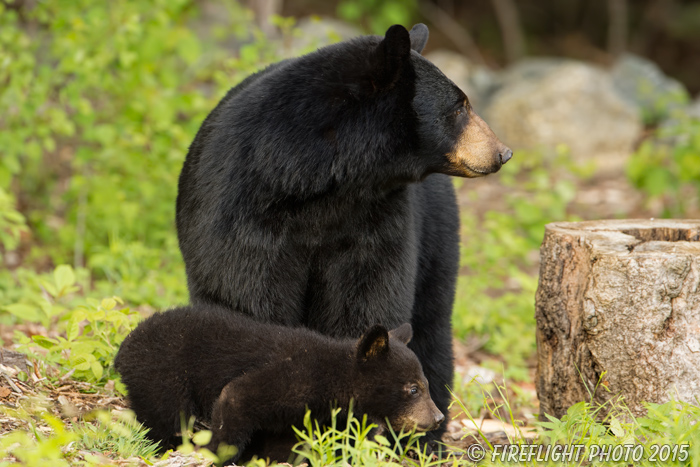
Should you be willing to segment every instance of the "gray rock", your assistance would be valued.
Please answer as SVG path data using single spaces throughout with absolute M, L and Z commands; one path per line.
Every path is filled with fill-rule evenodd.
M 335 19 L 312 17 L 307 17 L 300 20 L 296 23 L 294 36 L 289 44 L 285 44 L 284 51 L 285 56 L 290 57 L 299 55 L 311 52 L 321 47 L 362 35 L 364 33 L 357 28 L 347 23 Z
M 488 98 L 492 93 L 498 83 L 497 75 L 492 71 L 485 67 L 470 62 L 467 58 L 460 54 L 449 50 L 440 49 L 429 53 L 425 57 L 434 64 L 469 97 L 470 102 L 477 112 L 486 107 Z
M 570 59 L 554 57 L 536 57 L 534 58 L 526 58 L 515 63 L 507 68 L 500 74 L 499 83 L 500 87 L 524 81 L 534 81 L 542 79 L 555 70 L 563 65 L 580 63 Z
M 681 108 L 673 109 L 668 117 L 659 124 L 656 132 L 652 135 L 652 139 L 656 144 L 670 148 L 677 146 L 684 146 L 689 144 L 694 134 L 694 130 L 689 128 L 690 120 L 700 120 L 700 96 L 688 105 Z
M 688 92 L 682 84 L 673 78 L 667 77 L 655 63 L 644 58 L 630 54 L 625 54 L 618 59 L 612 69 L 611 73 L 616 92 L 628 103 L 636 107 L 641 114 L 644 121 L 648 123 L 655 123 L 667 117 L 672 111 L 685 105 L 689 100 Z
M 574 61 L 546 60 L 517 65 L 503 74 L 501 87 L 492 98 L 484 114 L 485 119 L 502 141 L 515 149 L 540 147 L 551 149 L 562 143 L 568 146 L 573 156 L 578 159 L 595 159 L 603 169 L 617 169 L 623 164 L 642 128 L 640 119 L 636 109 L 623 101 L 615 92 L 609 73 L 597 67 Z
M 685 110 L 686 114 L 689 116 L 693 118 L 700 119 L 700 97 L 697 97 Z

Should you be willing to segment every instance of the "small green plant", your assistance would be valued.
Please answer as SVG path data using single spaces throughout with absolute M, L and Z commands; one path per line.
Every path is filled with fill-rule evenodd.
M 132 412 L 126 411 L 109 412 L 104 410 L 89 412 L 76 421 L 63 420 L 49 413 L 46 409 L 48 401 L 44 400 L 36 401 L 28 400 L 26 410 L 23 405 L 13 410 L 0 405 L 0 413 L 16 420 L 21 420 L 25 426 L 0 436 L 0 466 L 11 465 L 8 459 L 14 459 L 13 465 L 39 466 L 100 465 L 111 465 L 113 460 L 118 460 L 119 465 L 151 465 L 160 447 L 146 437 L 147 430 L 136 420 Z
M 107 298 L 100 300 L 85 297 L 80 303 L 69 306 L 62 300 L 77 291 L 75 274 L 70 266 L 64 265 L 55 268 L 52 281 L 45 280 L 41 281 L 42 293 L 37 293 L 30 301 L 3 306 L 6 311 L 27 322 L 36 322 L 46 327 L 60 330 L 61 334 L 55 337 L 35 335 L 30 338 L 18 332 L 16 341 L 25 349 L 33 353 L 35 357 L 58 366 L 65 372 L 71 372 L 76 379 L 104 384 L 107 380 L 116 378 L 112 363 L 120 344 L 141 318 L 140 314 L 127 308 L 117 308 L 124 303 L 117 297 Z M 37 346 L 46 349 L 42 352 L 36 352 Z
M 16 206 L 14 198 L 0 186 L 0 247 L 6 251 L 15 249 L 18 245 L 21 232 L 27 229 L 24 216 L 16 210 Z
M 421 466 L 436 465 L 434 460 L 421 449 L 419 442 L 422 434 L 414 432 L 403 432 L 397 433 L 389 427 L 390 440 L 382 434 L 372 434 L 377 425 L 368 423 L 366 416 L 361 419 L 354 417 L 351 408 L 346 418 L 345 426 L 339 426 L 338 421 L 342 409 L 333 409 L 330 427 L 322 426 L 312 418 L 311 413 L 307 411 L 301 428 L 293 427 L 299 441 L 292 451 L 298 455 L 298 460 L 305 460 L 310 467 L 339 466 L 351 465 L 356 466 Z
M 689 100 L 689 96 L 686 90 L 681 86 L 675 89 L 667 89 L 662 92 L 655 88 L 654 84 L 648 80 L 643 78 L 638 78 L 638 88 L 640 111 L 642 119 L 645 125 L 657 125 L 665 119 L 670 117 L 673 112 L 688 104 Z
M 696 466 L 700 465 L 700 428 L 696 426 L 700 415 L 700 405 L 672 400 L 664 404 L 646 404 L 647 416 L 635 418 L 626 408 L 622 400 L 618 398 L 609 405 L 605 416 L 599 415 L 602 408 L 582 401 L 570 407 L 561 420 L 547 415 L 548 421 L 537 422 L 542 429 L 539 439 L 549 444 L 559 443 L 584 445 L 587 454 L 600 452 L 602 447 L 631 446 L 641 446 L 639 453 L 643 460 L 642 465 L 683 465 Z M 663 446 L 676 447 L 674 461 L 670 458 L 663 459 L 664 453 L 660 450 Z M 655 462 L 645 461 L 655 458 Z
M 77 438 L 73 451 L 85 451 L 100 455 L 110 452 L 110 457 L 127 459 L 136 457 L 141 458 L 152 458 L 157 454 L 159 447 L 146 437 L 147 429 L 137 422 L 132 411 L 109 412 L 100 410 L 86 415 L 81 421 L 74 423 L 73 428 Z
M 15 430 L 0 437 L 0 455 L 3 459 L 0 463 L 0 467 L 12 465 L 22 465 L 34 467 L 55 467 L 70 466 L 71 464 L 64 454 L 63 448 L 78 440 L 78 434 L 70 430 L 59 418 L 44 412 L 40 417 L 41 425 L 49 428 L 48 433 L 44 430 L 39 430 L 38 425 L 29 414 L 24 419 L 29 421 L 30 426 L 28 430 Z M 8 461 L 6 456 L 12 456 L 16 461 Z
M 630 462 L 613 462 L 607 457 L 600 457 L 606 446 L 609 452 L 616 447 L 628 449 L 636 448 L 642 462 L 634 465 L 667 465 L 700 466 L 700 428 L 697 423 L 700 418 L 700 405 L 672 400 L 663 404 L 644 404 L 648 414 L 636 418 L 626 407 L 621 397 L 611 399 L 603 407 L 583 401 L 572 405 L 561 419 L 545 414 L 545 420 L 536 421 L 537 435 L 534 440 L 527 441 L 520 422 L 515 417 L 505 384 L 494 384 L 495 395 L 490 387 L 472 381 L 469 385 L 474 385 L 483 397 L 483 406 L 477 408 L 479 414 L 474 417 L 474 411 L 456 397 L 453 404 L 478 427 L 477 419 L 484 415 L 514 427 L 514 434 L 508 434 L 509 443 L 522 445 L 532 443 L 543 447 L 542 452 L 546 452 L 546 447 L 555 445 L 572 446 L 582 446 L 579 460 L 568 465 L 600 465 L 611 465 L 628 466 Z M 485 460 L 478 465 L 513 465 L 507 461 L 503 462 L 498 456 L 489 455 L 496 447 L 481 430 L 477 429 L 476 436 L 480 439 L 486 453 Z M 522 465 L 555 466 L 563 464 L 551 460 L 542 462 L 521 462 Z M 661 457 L 665 454 L 672 454 L 675 446 L 675 461 L 669 455 L 666 461 Z M 662 452 L 663 446 L 669 446 L 669 453 Z M 658 461 L 650 462 L 655 456 Z
M 216 454 L 205 447 L 209 444 L 212 438 L 212 432 L 209 430 L 200 430 L 195 432 L 194 428 L 195 422 L 194 416 L 187 420 L 182 415 L 181 422 L 182 443 L 177 450 L 180 453 L 187 455 L 195 453 L 199 456 L 208 461 L 220 465 L 232 458 L 237 452 L 236 446 L 229 446 L 223 443 L 218 446 Z
M 646 195 L 649 202 L 660 202 L 662 206 L 662 216 L 667 217 L 682 217 L 688 210 L 700 208 L 698 201 L 700 197 L 700 119 L 682 118 L 674 124 L 659 128 L 654 138 L 644 141 L 628 162 L 627 173 L 630 181 Z

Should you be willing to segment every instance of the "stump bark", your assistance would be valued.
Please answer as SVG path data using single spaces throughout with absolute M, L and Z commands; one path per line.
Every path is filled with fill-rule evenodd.
M 572 223 L 555 223 L 547 225 L 542 246 L 539 284 L 536 296 L 537 346 L 538 364 L 536 381 L 541 413 L 561 417 L 572 404 L 582 401 L 602 404 L 620 393 L 635 416 L 645 413 L 642 402 L 666 402 L 671 398 L 697 403 L 700 398 L 700 220 L 613 220 Z

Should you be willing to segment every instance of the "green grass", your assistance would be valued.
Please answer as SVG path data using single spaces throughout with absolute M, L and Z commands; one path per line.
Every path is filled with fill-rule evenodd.
M 136 457 L 149 459 L 156 456 L 159 446 L 146 438 L 146 429 L 136 421 L 132 411 L 118 412 L 96 411 L 79 423 L 72 425 L 77 436 L 76 445 L 72 450 L 77 451 L 87 451 L 96 455 L 103 455 L 108 452 L 120 458 L 128 459 Z

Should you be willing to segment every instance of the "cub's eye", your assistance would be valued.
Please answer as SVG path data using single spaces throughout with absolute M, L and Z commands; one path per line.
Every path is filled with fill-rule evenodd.
M 411 395 L 417 395 L 419 391 L 417 387 L 416 386 L 412 386 L 409 391 Z
M 455 115 L 459 116 L 460 115 L 463 113 L 464 113 L 465 109 L 464 107 L 461 107 L 455 111 Z

